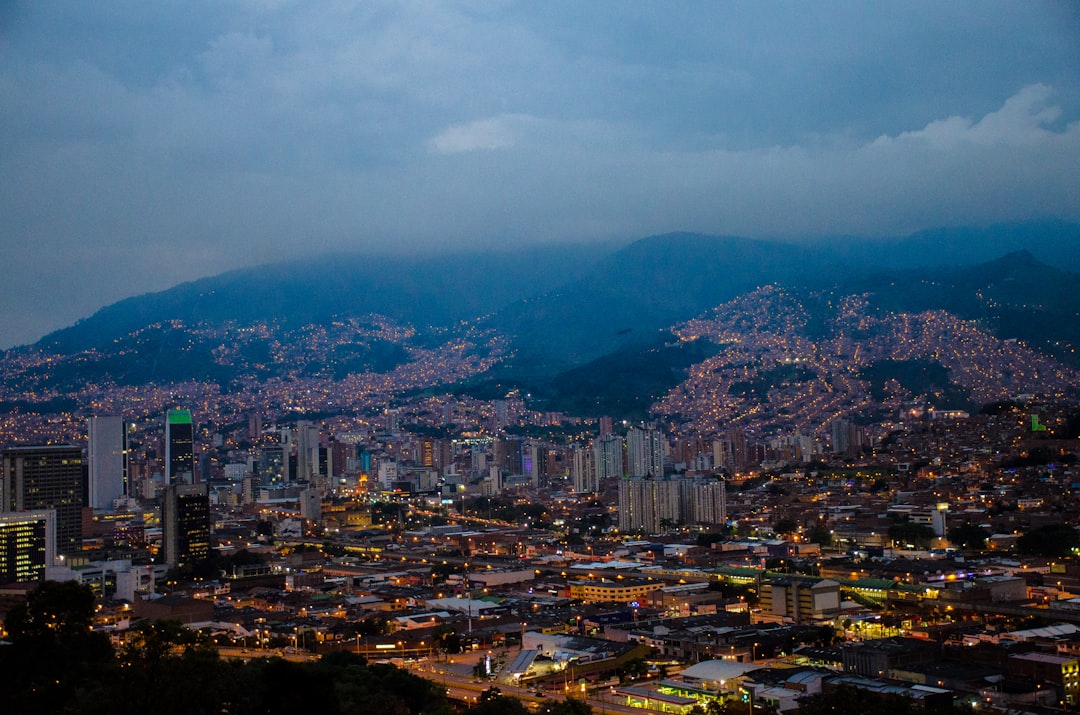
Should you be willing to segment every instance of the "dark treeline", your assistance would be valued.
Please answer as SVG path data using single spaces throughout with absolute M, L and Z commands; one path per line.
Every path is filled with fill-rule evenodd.
M 13 608 L 5 622 L 8 643 L 0 647 L 0 672 L 4 672 L 4 713 L 61 713 L 130 715 L 243 715 L 315 712 L 320 714 L 375 713 L 382 715 L 448 715 L 462 710 L 446 697 L 444 688 L 389 664 L 368 664 L 362 656 L 340 651 L 300 664 L 277 658 L 244 661 L 222 659 L 208 638 L 171 621 L 144 622 L 133 628 L 125 645 L 115 648 L 105 634 L 91 630 L 95 604 L 90 588 L 73 583 L 45 582 L 29 595 L 26 605 Z M 508 697 L 486 698 L 471 709 L 489 715 L 516 715 L 525 711 L 520 702 Z M 577 701 L 547 703 L 541 715 L 588 715 L 588 705 Z

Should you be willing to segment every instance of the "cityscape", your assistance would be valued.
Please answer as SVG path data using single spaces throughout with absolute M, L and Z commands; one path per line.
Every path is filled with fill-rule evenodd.
M 183 8 L 123 1 L 66 5 L 48 1 L 0 6 L 0 259 L 0 705 L 8 714 L 775 715 L 1047 715 L 1080 711 L 1080 59 L 1080 17 L 1071 3 L 732 4 L 720 3 L 193 3 Z
M 960 707 L 1033 711 L 1070 708 L 1080 696 L 1076 649 L 1080 576 L 1076 458 L 1080 440 L 1076 371 L 1025 346 L 1002 341 L 947 312 L 873 315 L 858 296 L 840 300 L 832 339 L 807 339 L 807 314 L 791 294 L 765 287 L 671 330 L 671 341 L 707 341 L 719 348 L 654 403 L 649 421 L 535 410 L 519 391 L 492 400 L 446 390 L 506 359 L 506 341 L 488 332 L 433 348 L 407 348 L 403 363 L 339 376 L 311 374 L 301 364 L 373 337 L 406 346 L 416 331 L 375 316 L 302 330 L 303 341 L 281 342 L 272 326 L 201 332 L 201 338 L 222 342 L 214 357 L 227 365 L 251 334 L 272 344 L 270 362 L 302 366 L 273 378 L 236 380 L 230 393 L 209 382 L 130 386 L 89 382 L 68 393 L 9 380 L 6 405 L 68 400 L 73 408 L 59 413 L 13 408 L 4 417 L 1 571 L 8 637 L 18 638 L 23 610 L 50 584 L 79 587 L 93 600 L 86 624 L 119 651 L 134 652 L 161 623 L 175 624 L 168 647 L 179 658 L 207 649 L 224 661 L 311 663 L 342 654 L 409 672 L 446 690 L 441 707 L 493 707 L 509 698 L 528 710 L 571 706 L 622 712 L 794 711 L 856 691 L 868 697 L 900 696 L 925 709 Z M 901 363 L 934 355 L 980 408 L 947 407 L 939 385 L 919 394 L 903 376 L 876 392 L 865 369 L 885 358 Z M 46 377 L 64 362 L 41 350 L 19 350 L 4 358 L 10 373 Z

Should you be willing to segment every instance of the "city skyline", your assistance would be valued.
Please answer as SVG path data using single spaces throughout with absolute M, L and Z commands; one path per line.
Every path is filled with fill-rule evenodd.
M 113 301 L 241 266 L 343 250 L 408 252 L 484 248 L 513 249 L 538 242 L 622 241 L 673 230 L 797 239 L 834 235 L 895 236 L 930 227 L 1050 218 L 1079 220 L 1080 95 L 1077 9 L 1069 3 L 991 3 L 726 7 L 640 3 L 582 8 L 576 4 L 251 6 L 242 3 L 186 5 L 183 11 L 123 2 L 85 6 L 18 2 L 4 7 L 0 84 L 4 89 L 0 209 L 8 220 L 0 251 L 12 277 L 1 289 L 0 345 L 28 343 Z

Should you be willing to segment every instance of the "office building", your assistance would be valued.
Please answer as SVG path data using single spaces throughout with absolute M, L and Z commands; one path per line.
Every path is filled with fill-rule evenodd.
M 165 431 L 165 485 L 195 483 L 196 479 L 193 439 L 193 425 L 190 411 L 177 409 L 168 411 L 166 416 Z
M 84 470 L 85 466 L 81 447 L 68 445 L 17 447 L 6 450 L 3 455 L 4 472 L 0 498 L 0 512 L 24 512 L 50 509 L 56 512 L 56 552 L 62 556 L 81 552 Z
M 492 450 L 492 460 L 495 465 L 509 475 L 519 475 L 523 473 L 523 445 L 520 439 L 499 437 L 494 440 Z
M 209 499 L 206 484 L 177 484 L 166 487 L 161 508 L 162 536 L 162 547 L 165 563 L 174 568 L 191 564 L 209 556 L 210 540 L 210 524 Z
M 95 416 L 88 419 L 88 440 L 87 459 L 89 479 L 88 486 L 88 506 L 100 510 L 112 509 L 114 500 L 128 496 L 127 425 L 120 416 Z
M 313 484 L 320 473 L 320 433 L 318 427 L 307 421 L 299 421 L 296 426 L 295 433 L 296 465 L 296 480 Z
M 55 512 L 51 509 L 0 514 L 0 584 L 36 581 L 44 579 L 46 568 L 53 565 L 56 559 L 56 535 Z

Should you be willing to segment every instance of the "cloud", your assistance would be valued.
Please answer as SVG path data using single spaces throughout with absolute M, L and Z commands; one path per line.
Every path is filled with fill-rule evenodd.
M 182 9 L 122 0 L 116 3 L 24 4 L 6 20 L 0 55 L 0 207 L 0 254 L 10 274 L 49 276 L 49 281 L 0 282 L 0 304 L 40 320 L 42 334 L 124 296 L 244 265 L 330 250 L 415 250 L 441 246 L 621 238 L 679 229 L 793 238 L 840 233 L 894 234 L 939 225 L 1055 216 L 1080 220 L 1079 73 L 1075 23 L 1046 5 L 966 3 L 763 9 L 709 2 L 660 5 L 645 3 L 266 3 L 193 1 Z M 26 320 L 17 327 L 0 316 L 0 344 L 36 339 Z
M 448 127 L 429 140 L 428 145 L 433 152 L 440 154 L 455 154 L 472 151 L 506 149 L 514 146 L 521 126 L 529 118 L 517 116 L 508 115 L 473 121 Z
M 977 121 L 965 117 L 953 116 L 932 122 L 920 130 L 902 133 L 897 137 L 880 137 L 875 144 L 881 145 L 892 144 L 898 141 L 916 143 L 924 141 L 939 148 L 954 147 L 963 142 L 967 142 L 985 146 L 995 144 L 1037 144 L 1046 140 L 1050 132 L 1048 126 L 1059 119 L 1063 113 L 1061 107 L 1050 104 L 1054 93 L 1052 88 L 1041 83 L 1025 87 L 1009 98 L 999 110 L 990 113 Z

